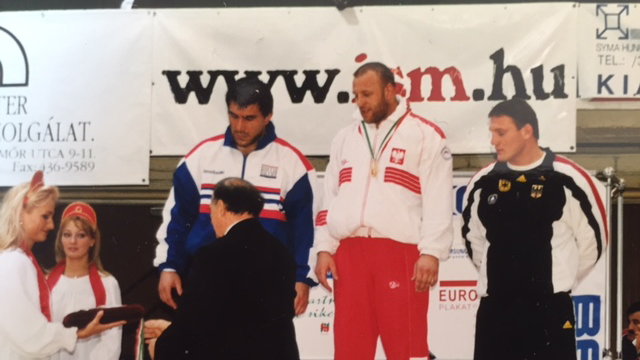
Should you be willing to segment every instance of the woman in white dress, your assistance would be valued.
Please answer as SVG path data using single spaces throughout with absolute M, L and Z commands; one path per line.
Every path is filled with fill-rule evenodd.
M 67 314 L 81 310 L 86 310 L 98 307 L 113 307 L 121 305 L 121 295 L 117 280 L 103 269 L 99 258 L 101 241 L 95 210 L 89 204 L 82 202 L 74 202 L 66 207 L 63 213 L 59 230 L 56 239 L 55 248 L 57 264 L 49 275 L 47 281 L 51 291 L 52 315 L 53 321 L 62 322 Z M 52 357 L 52 360 L 116 360 L 120 357 L 122 334 L 122 328 L 115 328 L 96 336 L 78 341 L 74 351 L 62 350 Z
M 24 360 L 45 359 L 62 349 L 73 351 L 78 340 L 90 337 L 103 331 L 124 323 L 99 324 L 104 313 L 100 312 L 84 329 L 64 328 L 61 323 L 51 321 L 50 293 L 43 272 L 32 253 L 32 248 L 35 243 L 45 241 L 49 232 L 54 229 L 53 216 L 59 193 L 57 187 L 45 186 L 42 173 L 38 171 L 30 182 L 15 186 L 6 193 L 0 207 L 0 360 Z

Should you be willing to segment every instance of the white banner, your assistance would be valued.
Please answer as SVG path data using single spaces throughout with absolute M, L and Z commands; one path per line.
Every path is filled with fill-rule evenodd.
M 155 12 L 154 34 L 152 151 L 154 155 L 183 154 L 205 137 L 221 133 L 228 123 L 224 98 L 226 83 L 251 72 L 272 86 L 275 102 L 273 118 L 278 134 L 309 155 L 327 154 L 331 140 L 338 130 L 352 121 L 355 108 L 351 102 L 352 73 L 364 61 L 380 61 L 401 71 L 404 88 L 403 94 L 417 113 L 437 123 L 447 132 L 451 149 L 456 153 L 490 153 L 487 113 L 498 101 L 516 96 L 528 98 L 539 115 L 542 144 L 558 151 L 575 151 L 576 43 L 577 10 L 571 2 L 538 4 L 356 7 L 339 11 L 334 8 L 270 8 L 195 10 L 160 10 Z
M 581 98 L 631 98 L 640 99 L 640 8 L 637 4 L 619 3 L 610 3 L 588 4 L 582 3 L 580 7 L 578 38 L 579 60 L 579 93 Z
M 479 305 L 479 297 L 476 291 L 478 273 L 469 258 L 461 235 L 463 195 L 470 177 L 458 173 L 454 179 L 454 240 L 449 259 L 440 264 L 439 283 L 430 290 L 428 333 L 430 350 L 438 360 L 459 360 L 472 359 L 474 342 L 476 312 Z M 604 299 L 606 272 L 605 253 L 593 270 L 578 286 L 572 293 L 575 308 L 578 360 L 601 360 L 604 343 L 605 309 Z M 307 312 L 295 321 L 298 344 L 303 360 L 326 360 L 333 359 L 333 327 L 334 305 L 333 295 L 319 286 L 311 289 L 310 302 Z M 384 352 L 379 342 L 376 359 L 385 359 Z
M 29 180 L 35 170 L 44 170 L 47 183 L 59 185 L 89 185 L 148 184 L 150 138 L 151 16 L 146 12 L 98 11 L 49 11 L 41 12 L 0 13 L 0 186 L 6 186 Z
M 363 61 L 382 61 L 398 70 L 404 88 L 402 93 L 416 112 L 438 123 L 447 133 L 454 153 L 490 153 L 486 114 L 499 100 L 516 96 L 529 98 L 539 115 L 542 144 L 558 151 L 575 151 L 575 66 L 576 8 L 571 3 L 539 4 L 357 7 L 339 11 L 333 8 L 272 8 L 138 11 L 64 11 L 0 13 L 0 185 L 11 185 L 28 178 L 34 170 L 43 169 L 52 183 L 71 185 L 148 184 L 149 141 L 154 155 L 183 154 L 203 138 L 222 132 L 228 122 L 223 98 L 227 83 L 246 74 L 255 74 L 271 85 L 275 96 L 274 120 L 279 135 L 297 145 L 306 155 L 326 155 L 333 135 L 351 121 L 356 108 L 351 104 L 352 73 Z

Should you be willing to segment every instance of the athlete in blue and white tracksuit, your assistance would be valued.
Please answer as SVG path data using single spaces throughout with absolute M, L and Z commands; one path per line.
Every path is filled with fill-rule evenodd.
M 229 177 L 239 177 L 249 181 L 259 189 L 266 201 L 260 219 L 266 229 L 284 243 L 294 256 L 297 264 L 296 281 L 314 285 L 313 281 L 308 278 L 309 267 L 308 262 L 309 250 L 313 243 L 314 229 L 312 209 L 313 205 L 312 181 L 315 177 L 315 172 L 311 164 L 298 149 L 276 136 L 274 124 L 269 122 L 254 151 L 245 156 L 238 150 L 230 129 L 224 134 L 202 141 L 181 160 L 175 172 L 171 191 L 163 211 L 163 222 L 157 233 L 158 243 L 154 264 L 162 270 L 172 269 L 184 274 L 192 257 L 199 248 L 216 240 L 210 218 L 210 204 L 215 185 L 219 180 Z

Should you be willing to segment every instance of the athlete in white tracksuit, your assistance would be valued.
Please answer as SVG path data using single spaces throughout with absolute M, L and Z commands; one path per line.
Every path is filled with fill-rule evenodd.
M 374 359 L 377 337 L 381 339 L 388 359 L 428 358 L 427 328 L 428 288 L 436 283 L 439 260 L 448 258 L 452 237 L 452 161 L 444 133 L 437 125 L 413 113 L 395 94 L 393 76 L 387 67 L 378 63 L 367 63 L 355 72 L 354 86 L 355 100 L 363 117 L 340 131 L 333 141 L 325 179 L 324 205 L 316 218 L 316 250 L 318 254 L 316 273 L 320 282 L 329 288 L 326 278 L 328 271 L 334 272 L 335 300 L 335 360 Z

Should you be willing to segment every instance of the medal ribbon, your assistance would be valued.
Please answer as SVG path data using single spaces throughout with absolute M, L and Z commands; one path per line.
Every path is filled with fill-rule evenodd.
M 384 137 L 378 148 L 377 152 L 374 152 L 374 147 L 372 143 L 368 134 L 367 127 L 365 121 L 362 121 L 362 127 L 363 127 L 371 157 L 376 164 L 381 155 L 390 141 L 393 135 L 403 119 L 404 119 L 410 110 L 408 109 L 401 117 L 397 119 L 388 131 Z

